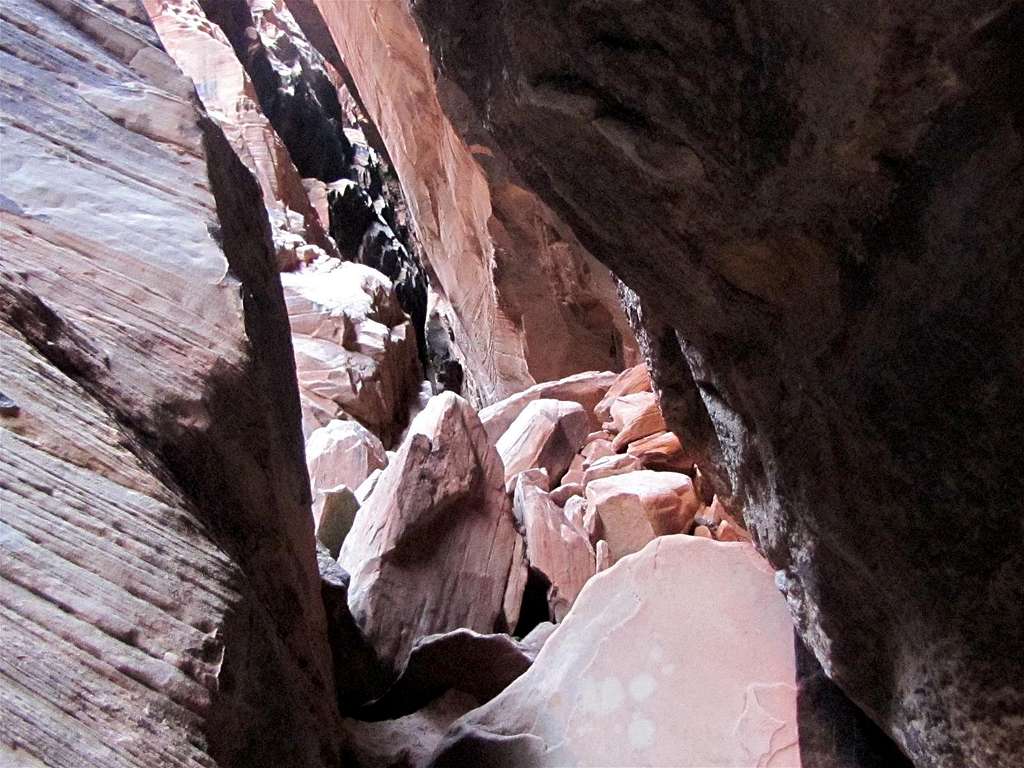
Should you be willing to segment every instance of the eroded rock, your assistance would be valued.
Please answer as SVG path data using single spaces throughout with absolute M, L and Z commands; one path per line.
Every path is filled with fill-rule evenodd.
M 545 469 L 549 482 L 557 484 L 570 466 L 587 434 L 587 420 L 585 411 L 579 403 L 547 399 L 530 401 L 496 443 L 496 449 L 503 463 L 507 489 L 511 492 L 514 488 L 516 476 L 521 472 L 533 468 Z

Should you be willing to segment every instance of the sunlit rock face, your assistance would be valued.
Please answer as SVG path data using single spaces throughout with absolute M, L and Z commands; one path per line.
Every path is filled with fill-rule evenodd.
M 0 329 L 3 351 L 0 495 L 0 591 L 3 617 L 0 763 L 7 765 L 267 765 L 337 766 L 340 756 L 337 708 L 315 557 L 290 339 L 270 228 L 259 187 L 216 125 L 203 117 L 194 89 L 165 53 L 140 6 L 79 0 L 58 3 L 5 1 L 0 37 L 0 121 L 3 125 L 2 244 L 0 248 Z
M 521 183 L 498 152 L 459 135 L 453 126 L 460 116 L 446 116 L 440 107 L 430 59 L 405 3 L 302 0 L 288 4 L 307 34 L 322 49 L 336 47 L 386 145 L 402 183 L 432 277 L 451 342 L 465 372 L 465 393 L 478 405 L 493 402 L 535 383 L 581 371 L 616 369 L 634 358 L 634 345 L 616 300 L 615 287 L 606 269 L 595 263 L 557 216 Z
M 473 765 L 536 766 L 750 766 L 799 768 L 794 650 L 791 625 L 784 598 L 775 590 L 771 568 L 747 543 L 721 543 L 686 535 L 662 537 L 589 581 L 563 623 L 549 636 L 532 667 L 494 700 L 457 721 L 443 739 L 430 765 L 437 768 Z
M 1014 766 L 1024 761 L 1024 691 L 1016 684 L 1024 643 L 1021 601 L 1024 555 L 1019 528 L 1022 482 L 1024 290 L 1018 263 L 1024 248 L 1020 7 L 990 0 L 966 5 L 945 0 L 915 7 L 833 1 L 811 5 L 778 2 L 709 4 L 527 1 L 422 0 L 413 5 L 436 67 L 439 98 L 467 143 L 494 148 L 573 230 L 582 243 L 631 288 L 630 313 L 640 319 L 669 427 L 685 439 L 679 418 L 701 394 L 730 484 L 759 545 L 774 564 L 803 637 L 830 675 L 923 766 Z

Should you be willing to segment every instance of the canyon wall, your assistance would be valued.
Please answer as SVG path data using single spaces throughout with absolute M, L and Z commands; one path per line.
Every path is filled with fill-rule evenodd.
M 0 479 L 0 607 L 4 625 L 0 651 L 0 763 L 23 765 L 339 765 L 341 750 L 332 666 L 316 564 L 292 350 L 271 230 L 260 189 L 160 44 L 141 5 L 97 0 L 14 0 L 4 3 L 0 65 L 2 83 L 3 165 L 0 323 L 4 358 L 0 422 L 5 467 Z
M 535 383 L 586 370 L 618 369 L 634 360 L 636 347 L 617 303 L 613 280 L 543 202 L 521 184 L 501 154 L 460 135 L 453 125 L 460 117 L 442 112 L 429 58 L 416 27 L 403 3 L 294 0 L 287 4 L 306 34 L 334 64 L 347 71 L 371 120 L 382 138 L 402 184 L 435 292 L 433 306 L 456 358 L 463 362 L 466 394 L 479 405 L 493 402 Z
M 367 13 L 391 60 L 412 61 L 420 102 L 433 98 L 419 42 L 397 17 L 415 12 L 437 70 L 437 95 L 474 157 L 501 157 L 632 290 L 657 354 L 654 377 L 668 382 L 665 413 L 692 408 L 688 393 L 698 392 L 714 428 L 715 449 L 759 546 L 771 560 L 800 632 L 829 675 L 898 741 L 919 766 L 1012 766 L 1024 760 L 1018 661 L 1024 655 L 1021 439 L 1024 435 L 1024 279 L 1018 266 L 1024 247 L 1021 68 L 1024 15 L 1019 3 L 825 3 L 737 2 L 720 3 L 418 0 L 414 3 L 322 3 L 340 48 L 367 24 L 353 17 Z M 389 101 L 375 107 L 384 128 L 404 120 Z M 372 93 L 388 100 L 398 83 L 382 74 Z M 354 70 L 378 63 L 386 58 L 352 50 Z

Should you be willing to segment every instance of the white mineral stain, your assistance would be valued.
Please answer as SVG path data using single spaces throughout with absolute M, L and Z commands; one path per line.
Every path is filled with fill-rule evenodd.
M 654 691 L 657 684 L 654 678 L 649 673 L 641 673 L 633 677 L 629 684 L 629 691 L 630 695 L 634 701 L 639 702 L 648 698 Z

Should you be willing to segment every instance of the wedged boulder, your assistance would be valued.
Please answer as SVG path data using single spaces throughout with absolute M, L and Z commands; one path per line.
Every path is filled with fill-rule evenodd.
M 539 383 L 498 402 L 492 404 L 480 410 L 480 418 L 492 442 L 496 443 L 528 405 L 536 400 L 547 399 L 576 402 L 582 406 L 587 414 L 587 420 L 590 430 L 598 430 L 601 424 L 593 415 L 594 408 L 618 376 L 612 372 L 584 372 L 554 381 Z
M 414 420 L 395 458 L 385 468 L 357 516 L 340 552 L 339 563 L 352 575 L 348 602 L 362 630 L 387 664 L 401 666 L 417 638 L 463 627 L 483 633 L 493 632 L 500 622 L 517 538 L 500 459 L 489 442 L 473 408 L 459 396 L 447 392 L 433 398 Z
M 522 521 L 525 532 L 527 556 L 530 566 L 540 571 L 551 584 L 547 595 L 551 616 L 559 622 L 566 614 L 584 585 L 595 574 L 595 553 L 586 534 L 573 525 L 565 516 L 562 509 L 550 498 L 536 472 L 524 472 L 518 475 L 514 495 L 514 506 L 517 519 Z
M 584 469 L 588 468 L 592 463 L 607 456 L 611 456 L 616 452 L 613 447 L 612 441 L 615 437 L 608 433 L 601 432 L 600 435 L 607 435 L 607 438 L 603 437 L 598 437 L 594 439 L 588 439 L 581 451 L 584 460 L 582 465 Z
M 579 483 L 565 483 L 552 490 L 550 494 L 551 500 L 560 507 L 564 507 L 566 503 L 571 497 L 578 496 L 582 496 L 585 490 L 584 484 Z
M 429 765 L 433 768 L 452 768 L 473 765 L 570 767 L 574 766 L 767 766 L 793 768 L 800 766 L 798 739 L 796 669 L 792 629 L 785 601 L 775 588 L 772 568 L 747 544 L 726 544 L 688 536 L 659 537 L 640 552 L 592 578 L 563 623 L 554 630 L 529 670 L 492 701 L 464 716 L 448 731 Z
M 675 433 L 666 431 L 656 433 L 629 443 L 626 449 L 626 453 L 637 458 L 644 468 L 669 471 L 692 472 L 695 461 L 698 457 L 689 454 L 684 450 L 679 438 Z
M 379 438 L 357 422 L 349 420 L 332 419 L 328 424 L 315 430 L 306 441 L 305 449 L 312 493 L 316 495 L 318 491 L 342 484 L 356 490 L 375 470 L 385 467 L 388 461 L 385 449 Z
M 621 372 L 608 389 L 607 393 L 593 409 L 596 419 L 603 423 L 609 420 L 611 416 L 611 407 L 618 398 L 632 394 L 652 391 L 652 384 L 650 374 L 645 364 L 640 364 L 631 367 Z
M 680 473 L 660 472 L 641 470 L 591 481 L 586 488 L 587 515 L 598 518 L 596 526 L 592 523 L 587 528 L 592 535 L 599 535 L 608 542 L 611 558 L 613 563 L 626 555 L 639 551 L 651 540 L 660 536 L 687 532 L 700 505 L 689 477 Z
M 619 397 L 612 405 L 610 411 L 610 421 L 605 424 L 607 430 L 617 433 L 612 441 L 612 449 L 617 452 L 624 449 L 630 443 L 666 430 L 667 428 L 659 406 L 657 396 L 651 392 L 640 392 Z
M 405 419 L 408 404 L 418 391 L 421 378 L 414 331 L 398 302 L 391 283 L 381 272 L 360 264 L 323 259 L 302 270 L 281 275 L 291 325 L 296 367 L 300 390 L 318 406 L 314 419 L 335 418 L 342 414 L 360 422 L 388 445 L 395 439 Z
M 550 482 L 557 484 L 569 467 L 587 434 L 588 427 L 585 408 L 574 402 L 546 399 L 530 401 L 496 443 L 496 449 L 503 463 L 507 489 L 511 492 L 514 488 L 516 474 L 532 468 L 542 468 L 546 470 Z
M 341 484 L 331 488 L 321 489 L 314 498 L 314 514 L 315 534 L 318 542 L 328 549 L 332 557 L 337 558 L 342 544 L 353 524 L 360 505 L 356 496 L 348 486 Z

